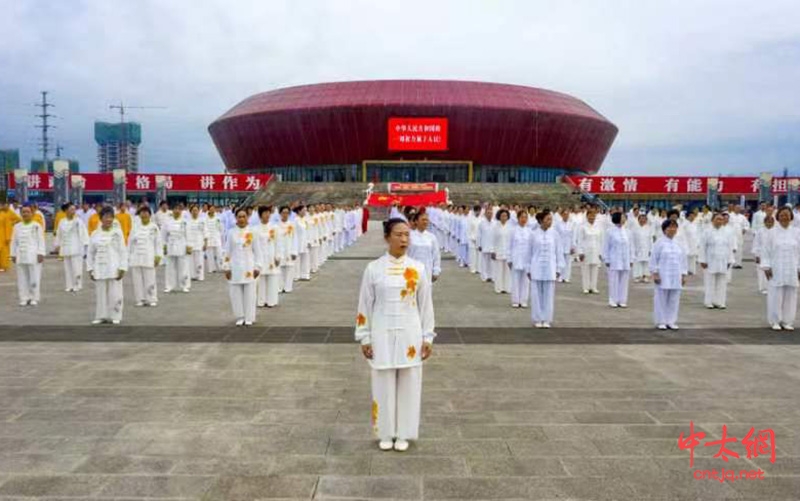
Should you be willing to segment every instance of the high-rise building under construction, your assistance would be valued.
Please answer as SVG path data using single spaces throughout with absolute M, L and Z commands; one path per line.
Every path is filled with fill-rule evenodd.
M 134 122 L 111 123 L 105 122 L 95 122 L 95 139 L 98 146 L 98 167 L 100 172 L 110 172 L 116 169 L 124 169 L 130 172 L 138 172 L 139 160 L 138 148 L 141 143 L 141 124 Z

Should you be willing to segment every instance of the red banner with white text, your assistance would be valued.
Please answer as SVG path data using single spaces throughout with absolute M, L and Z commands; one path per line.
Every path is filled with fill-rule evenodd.
M 624 195 L 697 195 L 704 196 L 707 192 L 709 177 L 683 176 L 565 176 L 566 182 L 588 193 L 601 195 L 605 194 Z M 722 195 L 757 195 L 760 181 L 759 177 L 718 177 L 718 192 Z M 788 190 L 788 178 L 772 178 L 772 194 L 785 194 Z
M 127 173 L 126 178 L 126 192 L 155 192 L 157 188 L 156 177 L 163 176 L 167 191 L 204 192 L 250 192 L 257 191 L 268 184 L 272 180 L 272 175 L 264 174 L 141 174 Z M 85 180 L 84 192 L 113 192 L 113 174 L 109 173 L 76 173 Z M 53 175 L 48 173 L 29 173 L 28 178 L 28 185 L 31 190 L 49 191 L 53 189 Z M 15 189 L 15 182 L 13 174 L 9 174 L 9 189 Z
M 402 195 L 385 193 L 375 193 L 371 194 L 367 201 L 368 206 L 390 206 L 396 202 L 403 206 L 424 206 L 437 205 L 441 203 L 446 203 L 447 199 L 445 190 L 431 193 L 426 193 Z

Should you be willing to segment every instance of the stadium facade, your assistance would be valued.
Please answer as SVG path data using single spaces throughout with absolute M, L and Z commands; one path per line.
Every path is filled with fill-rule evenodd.
M 254 95 L 236 105 L 209 126 L 209 132 L 229 172 L 274 174 L 285 182 L 489 182 L 512 183 L 552 182 L 564 174 L 584 175 L 597 173 L 619 130 L 615 125 L 581 100 L 562 93 L 525 86 L 478 82 L 419 80 L 389 80 L 326 83 L 285 88 Z

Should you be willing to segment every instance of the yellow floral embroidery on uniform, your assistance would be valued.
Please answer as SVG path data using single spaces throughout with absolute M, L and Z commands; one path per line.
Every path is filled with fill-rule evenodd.
M 415 268 L 411 267 L 407 267 L 404 272 L 403 276 L 406 281 L 406 288 L 401 291 L 401 298 L 405 299 L 413 297 L 416 290 L 417 283 L 419 279 L 419 272 Z
M 415 346 L 412 345 L 408 347 L 407 354 L 407 358 L 409 359 L 413 359 L 416 355 L 416 350 Z
M 365 325 L 366 325 L 367 320 L 366 316 L 361 313 L 358 313 L 356 320 L 357 327 L 361 327 Z
M 247 247 L 251 245 L 252 243 L 253 237 L 252 233 L 248 232 L 244 234 L 244 246 Z
M 225 256 L 227 257 L 224 258 L 224 262 L 230 262 L 230 257 Z
M 245 277 L 247 278 L 251 278 L 252 276 L 252 272 L 248 271 L 247 273 L 246 271 Z
M 286 229 L 286 234 L 290 236 L 293 235 L 294 231 L 294 227 L 292 225 L 288 225 Z
M 378 404 L 376 400 L 373 400 L 372 405 L 371 415 L 372 425 L 375 426 L 377 425 L 379 409 Z
M 269 240 L 271 241 L 275 239 L 275 231 L 274 229 L 270 229 L 269 232 Z

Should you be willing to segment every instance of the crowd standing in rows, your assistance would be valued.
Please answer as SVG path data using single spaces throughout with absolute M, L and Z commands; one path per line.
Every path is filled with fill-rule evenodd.
M 95 284 L 96 305 L 93 323 L 121 323 L 124 303 L 122 281 L 127 274 L 131 275 L 136 307 L 155 307 L 158 303 L 156 269 L 164 268 L 164 293 L 189 293 L 193 282 L 204 282 L 206 273 L 223 272 L 228 282 L 235 325 L 250 326 L 256 321 L 256 307 L 274 308 L 279 302 L 279 293 L 292 293 L 295 281 L 309 281 L 330 256 L 354 244 L 366 229 L 365 209 L 358 204 L 335 206 L 328 204 L 250 207 L 227 206 L 221 210 L 212 205 L 190 205 L 161 203 L 155 214 L 147 202 L 136 205 L 129 202 L 116 207 L 106 204 L 76 206 L 67 202 L 54 218 L 53 252 L 63 261 L 66 293 L 82 291 L 85 272 Z M 6 271 L 9 257 L 17 266 L 19 306 L 37 306 L 41 299 L 42 265 L 47 254 L 44 216 L 33 203 L 17 207 L 1 204 L 0 212 L 0 270 Z
M 653 315 L 655 328 L 677 330 L 681 293 L 688 278 L 702 273 L 704 290 L 703 305 L 710 310 L 725 310 L 727 306 L 727 288 L 733 277 L 733 270 L 741 269 L 743 256 L 749 252 L 755 260 L 757 292 L 766 295 L 768 324 L 774 330 L 794 330 L 800 251 L 800 214 L 788 205 L 777 209 L 764 202 L 750 220 L 735 203 L 717 212 L 705 207 L 688 211 L 633 208 L 626 212 L 619 208 L 604 210 L 592 205 L 551 210 L 498 204 L 477 204 L 472 207 L 454 206 L 392 208 L 391 217 L 407 220 L 412 228 L 408 254 L 425 264 L 429 281 L 434 282 L 441 272 L 441 252 L 454 254 L 458 265 L 477 275 L 485 282 L 492 282 L 496 293 L 509 293 L 512 308 L 530 308 L 533 325 L 538 328 L 551 328 L 556 283 L 571 283 L 573 263 L 581 267 L 581 289 L 584 294 L 599 294 L 598 279 L 601 268 L 606 269 L 609 308 L 627 308 L 630 283 L 653 283 Z M 753 233 L 753 248 L 745 250 L 745 234 Z

